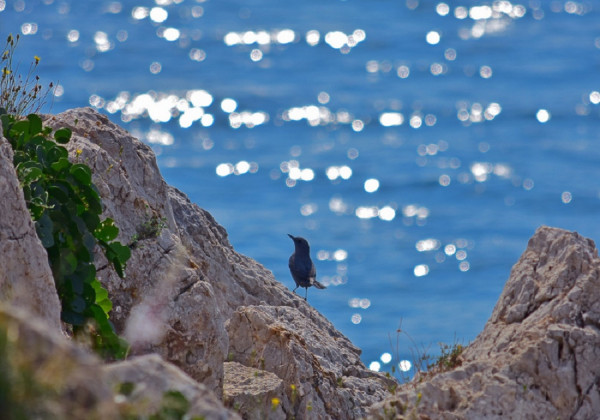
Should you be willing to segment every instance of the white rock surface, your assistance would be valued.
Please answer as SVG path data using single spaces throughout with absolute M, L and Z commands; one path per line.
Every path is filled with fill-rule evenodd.
M 482 332 L 464 352 L 462 365 L 449 372 L 439 374 L 422 383 L 405 385 L 395 396 L 374 407 L 371 414 L 375 418 L 409 418 L 413 415 L 433 419 L 597 419 L 600 412 L 600 262 L 594 242 L 575 233 L 541 226 L 530 240 L 527 249 L 514 267 L 490 319 Z

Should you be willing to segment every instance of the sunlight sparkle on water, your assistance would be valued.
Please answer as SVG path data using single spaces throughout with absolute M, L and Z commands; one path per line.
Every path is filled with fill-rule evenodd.
M 157 23 L 161 23 L 165 21 L 168 17 L 168 13 L 166 10 L 161 7 L 152 7 L 154 8 L 150 9 L 149 16 L 151 20 Z
M 331 166 L 326 169 L 326 175 L 329 179 L 333 181 L 339 178 L 345 180 L 349 179 L 352 175 L 352 169 L 348 166 L 345 165 L 341 166 Z
M 441 36 L 439 32 L 435 31 L 431 31 L 427 33 L 426 38 L 427 43 L 431 45 L 435 45 L 439 43 L 441 39 Z
M 229 113 L 230 113 L 235 111 L 237 107 L 237 103 L 234 99 L 230 98 L 226 98 L 221 101 L 221 108 L 224 112 Z
M 374 178 L 370 178 L 372 179 L 367 179 L 364 184 L 364 188 L 366 192 L 372 193 L 378 190 L 380 185 L 378 180 Z
M 441 245 L 440 241 L 436 239 L 429 238 L 429 239 L 420 240 L 415 244 L 416 249 L 420 252 L 430 251 L 439 249 Z
M 370 307 L 371 303 L 369 299 L 365 298 L 353 298 L 348 301 L 348 305 L 352 308 L 357 308 L 366 309 Z
M 412 367 L 412 363 L 408 360 L 401 360 L 398 365 L 399 369 L 404 372 L 408 372 Z
M 545 123 L 549 121 L 551 117 L 551 114 L 545 109 L 539 109 L 536 114 L 536 119 L 541 123 Z
M 385 127 L 398 126 L 403 124 L 404 118 L 402 114 L 398 112 L 385 112 L 380 115 L 379 120 L 380 124 Z
M 447 3 L 439 3 L 436 7 L 436 12 L 441 16 L 447 16 L 449 13 L 450 9 Z
M 415 266 L 413 271 L 416 278 L 417 277 L 421 277 L 426 276 L 429 272 L 429 266 L 425 264 L 420 264 L 416 266 Z
M 372 361 L 369 365 L 369 369 L 372 371 L 379 372 L 381 368 L 381 364 L 377 361 Z

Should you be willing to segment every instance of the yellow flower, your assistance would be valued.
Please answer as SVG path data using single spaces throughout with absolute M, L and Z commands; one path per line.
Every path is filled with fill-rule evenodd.
M 273 411 L 276 410 L 280 403 L 281 402 L 279 398 L 275 397 L 271 400 L 272 405 L 272 409 Z
M 9 75 L 11 72 L 8 68 L 4 67 L 2 71 L 4 75 Z
M 39 56 L 35 55 L 34 58 L 36 64 L 38 64 L 40 60 L 41 60 Z
M 77 149 L 76 151 L 76 155 L 78 156 L 82 153 L 82 149 Z

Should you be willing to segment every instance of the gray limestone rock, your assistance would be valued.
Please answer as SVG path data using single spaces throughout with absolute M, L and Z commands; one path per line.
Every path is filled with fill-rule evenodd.
M 527 249 L 514 267 L 490 319 L 484 329 L 462 354 L 462 365 L 449 372 L 438 374 L 419 383 L 408 384 L 400 389 L 396 395 L 373 407 L 372 418 L 408 418 L 412 415 L 433 419 L 548 419 L 552 418 L 595 419 L 600 411 L 600 290 L 600 262 L 594 242 L 575 233 L 541 226 L 530 240 Z
M 326 320 L 314 310 L 307 315 L 293 307 L 255 306 L 243 306 L 234 313 L 227 326 L 230 339 L 230 358 L 242 364 L 271 372 L 283 380 L 285 387 L 282 394 L 278 395 L 283 410 L 288 418 L 361 418 L 365 416 L 366 408 L 384 398 L 395 382 L 381 374 L 365 369 L 359 357 L 361 351 L 355 347 Z
M 265 419 L 274 420 L 285 419 L 286 417 L 281 407 L 281 401 L 279 397 L 284 393 L 283 381 L 274 374 L 257 368 L 251 368 L 240 364 L 236 362 L 225 362 L 224 367 L 224 375 L 225 373 L 223 396 L 225 404 L 229 407 L 243 414 L 244 419 L 261 420 Z

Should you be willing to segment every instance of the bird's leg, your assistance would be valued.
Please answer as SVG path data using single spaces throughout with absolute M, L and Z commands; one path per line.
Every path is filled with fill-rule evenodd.
M 296 289 L 300 286 L 295 286 L 297 287 L 293 289 L 294 294 L 296 290 Z
M 305 288 L 305 301 L 307 301 L 307 292 L 308 288 Z

